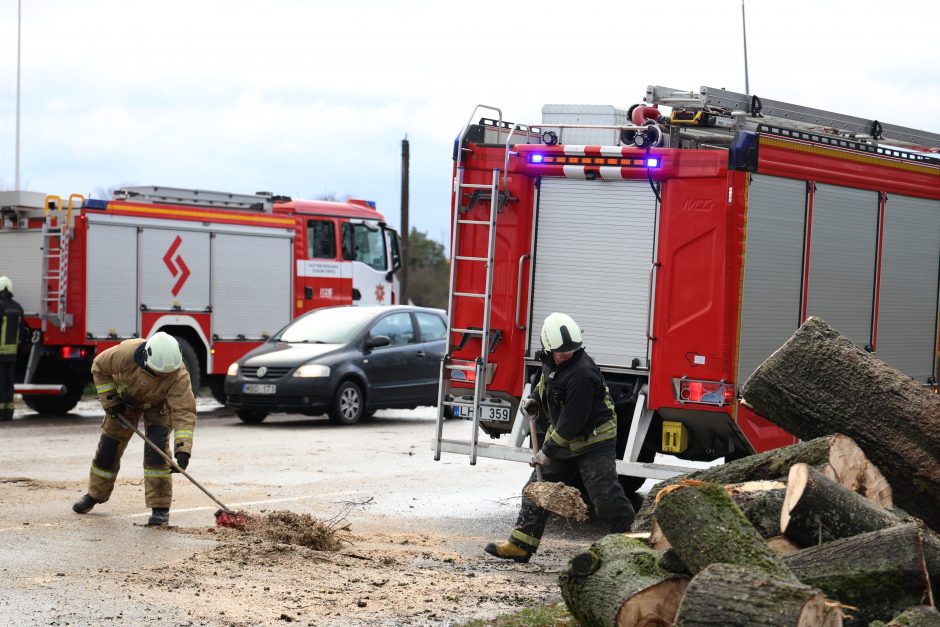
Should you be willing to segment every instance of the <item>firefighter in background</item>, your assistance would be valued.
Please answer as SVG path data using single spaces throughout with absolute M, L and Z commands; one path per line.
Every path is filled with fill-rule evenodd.
M 28 334 L 28 330 L 23 321 L 23 309 L 13 297 L 13 283 L 7 276 L 0 276 L 0 421 L 12 421 L 14 410 L 14 395 L 15 369 L 19 342 Z
M 601 371 L 583 349 L 581 329 L 569 315 L 553 312 L 546 318 L 541 331 L 543 369 L 534 398 L 527 399 L 525 407 L 529 413 L 545 412 L 550 422 L 543 446 L 529 464 L 543 466 L 543 481 L 572 484 L 579 474 L 598 516 L 607 523 L 610 533 L 629 532 L 636 514 L 619 481 L 615 466 L 617 425 L 613 403 Z M 484 550 L 495 557 L 526 563 L 538 548 L 549 513 L 524 495 L 519 516 L 507 542 L 489 543 Z M 537 480 L 534 472 L 528 482 Z
M 188 372 L 182 365 L 182 356 L 177 340 L 166 333 L 158 332 L 149 339 L 130 339 L 104 351 L 93 360 L 92 373 L 101 404 L 106 413 L 96 454 L 91 467 L 88 492 L 73 505 L 73 511 L 82 514 L 87 513 L 97 504 L 105 502 L 110 498 L 120 466 L 121 457 L 134 432 L 120 423 L 116 416 L 120 415 L 134 426 L 143 415 L 146 435 L 169 455 L 169 439 L 171 428 L 174 432 L 174 453 L 177 462 L 184 470 L 189 464 L 195 420 L 195 401 Z M 144 446 L 144 477 L 146 506 L 153 509 L 147 524 L 151 526 L 168 525 L 172 496 L 171 468 L 153 449 Z

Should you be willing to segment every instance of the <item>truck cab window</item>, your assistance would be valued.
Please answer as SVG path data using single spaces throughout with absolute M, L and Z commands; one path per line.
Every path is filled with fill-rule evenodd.
M 335 259 L 336 255 L 335 229 L 333 221 L 317 220 L 308 220 L 307 226 L 308 258 Z
M 362 223 L 344 223 L 342 228 L 343 254 L 343 259 L 359 261 L 364 263 L 376 270 L 385 271 L 388 266 L 384 230 L 377 226 L 373 226 Z

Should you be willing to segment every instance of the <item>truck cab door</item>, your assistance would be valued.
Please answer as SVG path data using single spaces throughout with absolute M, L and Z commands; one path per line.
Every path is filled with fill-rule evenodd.
M 307 311 L 324 307 L 347 304 L 350 298 L 348 284 L 342 280 L 343 265 L 338 256 L 338 237 L 335 220 L 331 218 L 306 219 L 306 237 L 305 258 L 297 261 L 297 270 L 303 290 L 295 296 L 302 304 L 301 311 Z
M 389 250 L 385 229 L 377 221 L 350 221 L 342 223 L 342 245 L 343 259 L 351 262 L 352 294 L 352 304 L 357 305 L 387 305 L 392 303 L 392 297 L 394 277 L 390 271 Z

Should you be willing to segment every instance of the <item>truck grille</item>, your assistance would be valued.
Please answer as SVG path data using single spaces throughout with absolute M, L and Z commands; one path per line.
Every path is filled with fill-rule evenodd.
M 290 369 L 290 367 L 267 367 L 267 371 L 265 372 L 263 377 L 258 377 L 258 373 L 259 367 L 251 367 L 247 366 L 242 368 L 243 377 L 265 379 L 275 379 L 284 376 Z

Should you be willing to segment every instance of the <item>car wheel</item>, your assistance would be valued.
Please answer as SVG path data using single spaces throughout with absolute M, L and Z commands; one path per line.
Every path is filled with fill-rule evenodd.
M 329 413 L 330 420 L 336 424 L 351 425 L 360 421 L 364 414 L 364 397 L 360 387 L 355 381 L 347 380 L 340 384 L 335 394 Z
M 236 411 L 236 415 L 245 423 L 250 424 L 258 424 L 265 420 L 268 413 L 260 410 L 252 409 L 240 409 Z

